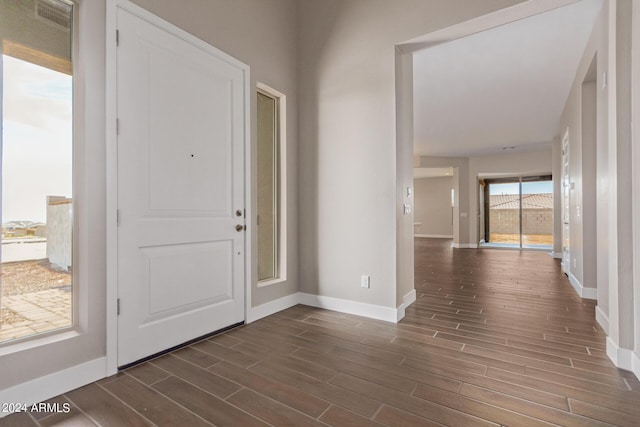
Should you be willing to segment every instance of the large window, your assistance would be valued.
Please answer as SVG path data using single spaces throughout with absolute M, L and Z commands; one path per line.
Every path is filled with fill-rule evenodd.
M 73 4 L 62 0 L 0 0 L 0 33 L 2 52 L 1 75 L 2 111 L 2 132 L 0 144 L 2 158 L 0 175 L 2 183 L 0 221 L 2 226 L 0 260 L 0 344 L 73 326 L 72 292 L 73 224 L 73 115 L 72 36 Z
M 283 164 L 284 152 L 284 96 L 266 86 L 260 85 L 257 94 L 257 213 L 258 226 L 257 230 L 258 252 L 258 280 L 262 286 L 284 278 L 284 268 L 283 264 L 284 242 L 284 178 Z

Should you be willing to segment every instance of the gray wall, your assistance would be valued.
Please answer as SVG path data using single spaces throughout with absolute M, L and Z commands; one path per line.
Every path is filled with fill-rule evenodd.
M 298 119 L 298 77 L 297 73 L 298 25 L 297 20 L 298 2 L 294 0 L 194 0 L 176 2 L 172 0 L 133 0 L 139 5 L 177 26 L 193 34 L 250 66 L 251 84 L 251 95 L 252 175 L 255 180 L 251 183 L 253 204 L 256 205 L 256 149 L 257 145 L 256 98 L 256 82 L 262 82 L 287 96 L 287 140 L 286 144 L 287 156 L 287 261 L 286 281 L 263 287 L 257 287 L 257 255 L 256 232 L 252 243 L 254 264 L 252 279 L 252 306 L 256 306 L 280 297 L 297 292 L 298 288 L 298 179 L 297 175 Z M 255 230 L 256 222 L 255 212 L 249 223 Z
M 593 291 L 597 287 L 607 287 L 608 276 L 607 255 L 602 249 L 607 247 L 608 243 L 607 197 L 610 183 L 606 176 L 608 166 L 607 131 L 608 87 L 603 89 L 603 75 L 608 65 L 606 36 L 606 6 L 598 18 L 591 36 L 584 52 L 562 115 L 559 131 L 562 139 L 568 129 L 569 137 L 569 179 L 571 184 L 569 213 L 570 225 L 570 264 L 568 268 L 569 273 L 580 285 Z M 604 311 L 608 297 L 600 288 L 597 292 L 599 304 Z M 595 70 L 590 69 L 596 56 Z M 561 154 L 557 161 L 561 164 Z M 561 217 L 556 220 L 561 224 Z
M 454 244 L 468 244 L 469 228 L 469 222 L 468 218 L 469 210 L 469 188 L 468 184 L 469 180 L 469 158 L 457 157 L 439 157 L 421 156 L 417 164 L 418 167 L 453 167 L 453 185 L 455 196 L 455 203 L 453 213 L 453 240 Z M 462 213 L 467 216 L 461 216 Z
M 501 1 L 373 0 L 301 0 L 300 5 L 300 163 L 300 211 L 301 291 L 395 308 L 397 300 L 406 289 L 396 290 L 396 220 L 398 212 L 396 198 L 396 176 L 395 45 L 409 39 L 517 3 L 513 1 Z M 371 274 L 371 289 L 364 289 L 359 286 L 360 274 Z
M 617 4 L 616 17 L 616 133 L 616 213 L 615 220 L 616 226 L 617 254 L 615 287 L 609 290 L 610 317 L 616 322 L 610 325 L 610 336 L 623 349 L 634 349 L 634 341 L 633 272 L 633 252 L 632 225 L 632 152 L 631 117 L 631 73 L 632 13 L 633 7 L 639 7 L 638 3 L 630 0 L 619 0 Z
M 636 135 L 633 142 L 633 185 L 634 191 L 633 195 L 634 239 L 634 302 L 635 326 L 635 347 L 634 356 L 636 361 L 640 361 L 640 142 L 637 138 L 640 133 L 640 75 L 636 72 L 632 76 L 633 98 L 633 134 Z M 633 25 L 632 58 L 633 62 L 632 67 L 637 70 L 640 65 L 640 31 L 638 31 L 640 24 L 640 8 L 634 5 L 633 12 Z M 637 364 L 636 375 L 640 378 L 640 364 Z
M 422 224 L 414 228 L 415 235 L 453 236 L 453 213 L 451 203 L 451 190 L 453 187 L 453 177 L 436 177 L 432 178 L 423 178 L 414 180 L 414 222 Z
M 608 334 L 607 353 L 617 365 L 631 370 L 630 352 L 639 344 L 635 343 L 634 318 L 640 315 L 633 307 L 633 270 L 632 213 L 632 187 L 630 178 L 632 174 L 631 99 L 631 17 L 635 4 L 629 0 L 607 1 L 586 49 L 562 117 L 561 132 L 568 127 L 572 135 L 570 149 L 571 181 L 576 187 L 571 193 L 571 220 L 578 219 L 584 209 L 591 209 L 585 200 L 585 183 L 594 179 L 587 177 L 592 171 L 593 165 L 589 158 L 591 128 L 586 130 L 587 134 L 583 136 L 583 119 L 592 113 L 582 97 L 592 97 L 588 85 L 584 85 L 592 58 L 597 52 L 595 177 L 596 185 L 596 198 L 595 215 L 597 248 L 594 255 L 572 241 L 572 257 L 581 262 L 574 275 L 582 273 L 583 287 L 589 285 L 591 277 L 587 277 L 583 265 L 596 263 L 596 291 L 597 297 L 596 318 Z M 584 241 L 584 234 L 594 231 L 585 227 L 575 229 L 572 221 L 571 238 L 576 233 L 582 233 L 580 241 Z M 578 225 L 585 223 L 584 217 Z

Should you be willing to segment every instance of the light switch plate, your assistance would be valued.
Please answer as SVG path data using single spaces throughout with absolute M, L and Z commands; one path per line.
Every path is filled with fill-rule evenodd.
M 362 275 L 361 278 L 361 287 L 364 288 L 370 288 L 370 276 L 366 275 Z

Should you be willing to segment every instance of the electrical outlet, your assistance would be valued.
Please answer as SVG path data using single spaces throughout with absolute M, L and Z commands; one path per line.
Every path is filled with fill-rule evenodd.
M 370 288 L 370 276 L 366 275 L 362 275 L 361 278 L 361 287 L 364 288 Z

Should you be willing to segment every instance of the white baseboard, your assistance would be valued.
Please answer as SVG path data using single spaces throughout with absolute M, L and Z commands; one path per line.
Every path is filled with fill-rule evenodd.
M 414 237 L 429 238 L 435 238 L 452 239 L 453 237 L 453 235 L 446 235 L 428 234 L 414 234 Z
M 609 319 L 608 317 L 600 307 L 601 306 L 596 306 L 595 311 L 595 315 L 597 323 L 599 324 L 607 335 L 609 334 Z
M 453 248 L 478 248 L 478 244 L 470 243 L 455 243 L 456 242 L 452 243 L 452 245 Z
M 609 337 L 607 337 L 606 342 L 606 349 L 607 355 L 617 368 L 635 372 L 633 367 L 635 354 L 629 349 L 621 348 Z
M 103 357 L 69 368 L 23 383 L 10 387 L 6 389 L 0 390 L 0 402 L 10 402 L 30 405 L 41 402 L 96 381 L 105 377 L 107 368 L 106 357 Z M 0 418 L 10 414 L 0 411 Z
M 570 283 L 571 284 L 578 295 L 581 296 L 582 290 L 582 286 L 580 282 L 575 277 L 571 272 L 568 272 L 567 275 L 568 278 Z
M 414 288 L 413 290 L 406 294 L 403 298 L 403 302 L 397 309 L 397 317 L 396 322 L 398 322 L 404 318 L 405 314 L 405 309 L 409 306 L 414 302 L 416 301 L 416 291 Z
M 396 309 L 392 308 L 331 297 L 314 295 L 300 292 L 286 296 L 250 309 L 247 315 L 246 323 L 250 323 L 258 320 L 262 318 L 299 304 L 350 314 L 397 323 L 404 315 L 404 309 L 416 300 L 416 292 L 415 289 L 405 295 L 403 299 L 403 303 Z
M 304 293 L 299 293 L 299 303 L 304 305 L 336 311 L 344 313 L 357 315 L 374 319 L 396 323 L 398 316 L 396 308 L 381 306 L 336 298 L 332 297 L 322 296 Z
M 636 377 L 640 380 L 640 356 L 637 352 L 633 352 L 632 357 L 632 370 Z
M 569 271 L 568 277 L 571 284 L 574 288 L 576 292 L 581 298 L 588 299 L 597 300 L 597 288 L 588 288 L 584 287 L 574 275 Z
M 553 251 L 549 253 L 554 259 L 562 259 L 562 254 L 561 252 L 557 252 Z
M 247 312 L 246 321 L 247 324 L 289 308 L 298 304 L 300 299 L 298 293 L 294 293 L 252 308 Z
M 416 291 L 414 288 L 413 290 L 406 294 L 403 298 L 403 304 L 405 308 L 409 306 L 414 302 L 416 301 L 417 295 Z

